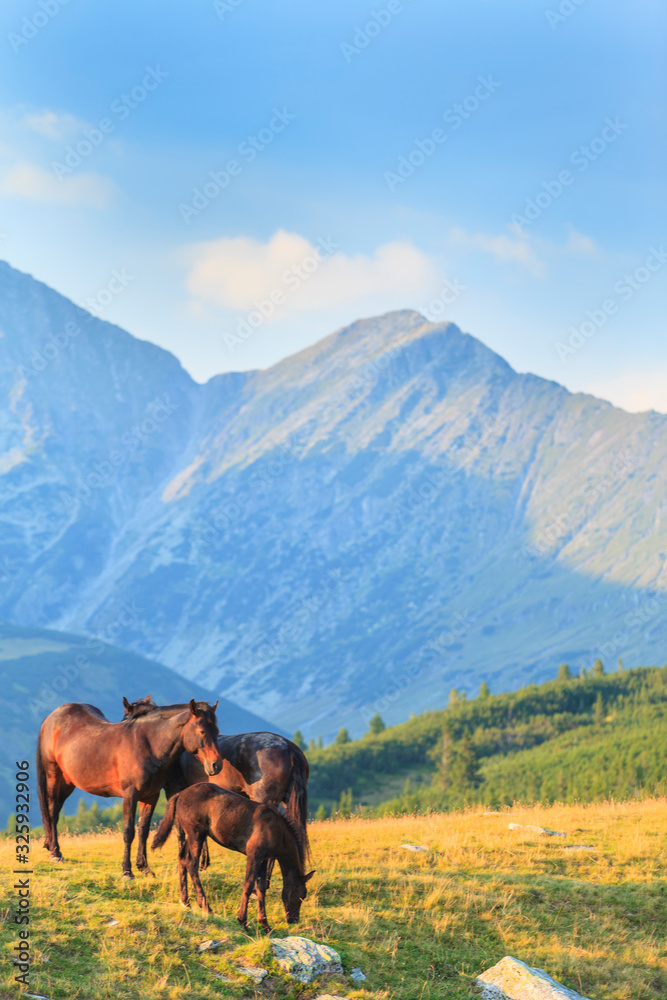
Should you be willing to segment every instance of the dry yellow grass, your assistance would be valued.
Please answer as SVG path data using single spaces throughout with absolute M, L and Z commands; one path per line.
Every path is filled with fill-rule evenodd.
M 269 915 L 277 936 L 295 932 L 330 944 L 342 953 L 346 970 L 359 965 L 369 978 L 359 988 L 346 976 L 326 985 L 329 993 L 372 1000 L 471 997 L 473 976 L 508 953 L 536 965 L 594 1000 L 652 1000 L 667 994 L 667 800 L 655 799 L 631 803 L 519 808 L 485 817 L 478 811 L 445 815 L 315 823 L 311 826 L 315 877 L 297 929 L 287 928 L 280 903 L 280 877 L 272 885 Z M 236 929 L 235 917 L 245 859 L 214 847 L 212 871 L 205 876 L 216 915 L 207 921 L 178 907 L 173 841 L 151 859 L 157 879 L 138 879 L 129 886 L 120 879 L 120 836 L 105 834 L 62 838 L 67 864 L 51 865 L 38 844 L 33 846 L 33 956 L 36 960 L 30 990 L 57 1000 L 81 997 L 90 1000 L 242 996 L 310 999 L 323 989 L 292 985 L 272 966 L 267 941 Z M 273 974 L 257 989 L 237 974 L 236 967 L 245 960 L 268 964 Z M 566 831 L 566 839 L 508 830 L 509 821 Z M 203 957 L 194 953 L 197 943 L 212 936 L 225 940 L 221 951 Z M 2 940 L 8 956 L 15 942 L 14 927 L 5 921 Z M 17 996 L 8 965 L 4 965 L 3 996 Z M 2 841 L 0 852 L 6 872 L 11 866 L 12 842 Z M 427 853 L 411 853 L 400 847 L 404 842 L 430 847 Z M 6 893 L 4 916 L 12 916 L 12 891 Z M 594 851 L 568 851 L 573 843 L 595 847 Z M 215 973 L 234 979 L 231 984 L 214 977 Z M 120 925 L 105 926 L 112 916 Z

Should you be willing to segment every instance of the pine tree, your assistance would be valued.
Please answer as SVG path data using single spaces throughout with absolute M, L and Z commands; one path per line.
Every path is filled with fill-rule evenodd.
M 351 739 L 349 735 L 348 731 L 345 727 L 341 727 L 336 737 L 335 742 L 336 745 L 344 745 L 351 742 Z
M 479 694 L 479 698 L 483 700 L 489 698 L 491 693 L 487 683 L 483 681 L 480 686 Z
M 373 735 L 378 735 L 386 729 L 386 725 L 378 712 L 370 719 L 369 729 L 369 733 Z
M 601 660 L 597 658 L 594 663 L 592 670 L 592 678 L 599 678 L 605 676 L 604 666 Z
M 454 743 L 451 720 L 446 716 L 443 728 L 442 745 L 440 763 L 439 775 L 441 783 L 444 787 L 448 787 L 451 782 L 450 772 L 451 768 Z
M 459 699 L 459 692 L 455 689 L 451 689 L 449 696 L 449 707 L 452 708 L 458 703 Z
M 324 803 L 320 803 L 317 810 L 315 815 L 315 819 L 320 822 L 324 821 L 328 819 L 328 812 L 326 807 Z
M 477 754 L 470 735 L 466 732 L 464 732 L 457 746 L 457 770 L 460 784 L 466 787 L 476 787 L 479 780 L 479 768 Z
M 572 679 L 572 673 L 568 664 L 562 663 L 559 668 L 557 676 L 557 680 L 560 682 L 566 682 Z
M 303 735 L 300 729 L 297 729 L 293 736 L 292 740 L 301 750 L 305 751 L 307 748 Z
M 601 692 L 598 692 L 594 705 L 593 712 L 595 723 L 600 725 L 604 720 L 606 715 L 604 701 Z
M 338 813 L 344 818 L 349 818 L 351 814 L 353 802 L 351 788 L 348 788 L 346 791 L 342 792 L 338 806 Z

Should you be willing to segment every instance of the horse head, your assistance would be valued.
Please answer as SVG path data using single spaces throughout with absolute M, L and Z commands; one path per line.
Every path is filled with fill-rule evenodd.
M 299 872 L 292 870 L 284 876 L 283 883 L 282 896 L 287 922 L 291 924 L 298 923 L 300 916 L 300 912 L 301 906 L 307 895 L 307 883 L 315 873 L 314 871 L 304 875 Z
M 151 693 L 144 698 L 131 703 L 123 696 L 124 714 L 124 718 L 136 718 L 145 715 L 159 707 L 152 699 Z
M 183 745 L 185 750 L 193 754 L 200 760 L 209 776 L 216 775 L 221 771 L 223 766 L 217 740 L 219 734 L 217 725 L 216 712 L 218 701 L 212 706 L 202 703 L 197 703 L 193 698 L 189 704 L 190 715 L 183 729 Z

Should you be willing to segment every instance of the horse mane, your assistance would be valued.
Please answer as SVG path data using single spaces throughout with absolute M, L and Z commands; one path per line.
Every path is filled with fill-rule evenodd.
M 159 719 L 167 719 L 179 713 L 190 709 L 190 703 L 189 703 L 167 705 L 154 707 L 148 705 L 146 710 L 133 711 L 129 717 L 133 721 L 152 718 Z M 211 723 L 215 722 L 211 706 L 206 701 L 197 701 L 196 705 L 199 710 L 205 712 L 207 720 Z

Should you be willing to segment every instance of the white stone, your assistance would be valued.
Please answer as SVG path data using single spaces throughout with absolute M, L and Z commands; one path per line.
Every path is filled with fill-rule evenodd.
M 414 852 L 421 852 L 430 850 L 430 848 L 426 846 L 415 845 L 406 843 L 399 846 L 405 849 Z
M 476 978 L 475 983 L 481 990 L 481 1000 L 590 1000 L 559 983 L 542 970 L 530 967 L 525 963 L 507 955 L 494 966 Z
M 309 983 L 317 976 L 323 973 L 342 973 L 343 969 L 340 956 L 334 949 L 299 936 L 292 936 L 281 939 L 271 940 L 275 959 L 282 969 L 291 977 L 303 983 Z
M 214 950 L 220 947 L 224 943 L 220 940 L 216 939 L 208 939 L 198 945 L 197 950 L 200 954 L 201 953 Z
M 243 965 L 237 966 L 237 971 L 241 974 L 253 980 L 258 985 L 269 975 L 268 970 L 259 967 L 241 966 Z
M 535 825 L 524 825 L 516 823 L 509 823 L 509 830 L 525 830 L 542 835 L 557 836 L 567 836 L 567 833 L 556 831 Z
M 360 968 L 356 967 L 351 969 L 350 975 L 356 984 L 358 984 L 366 980 L 367 978 Z
M 593 846 L 581 845 L 568 845 L 563 847 L 563 850 L 578 851 L 593 851 L 598 849 Z

